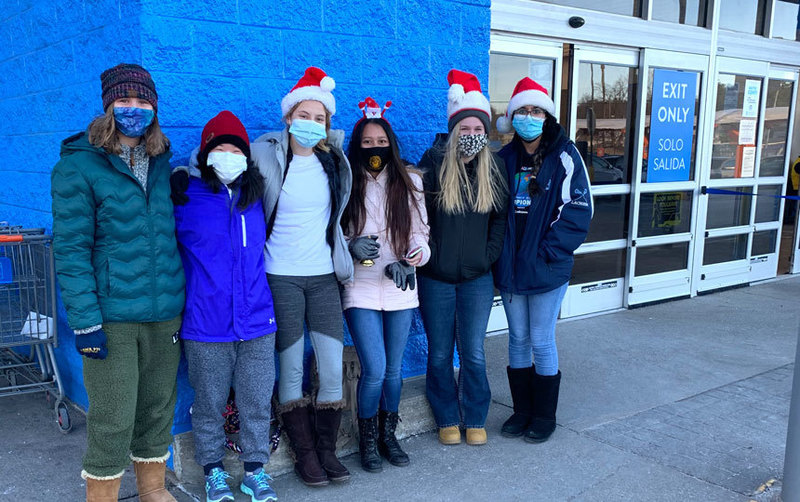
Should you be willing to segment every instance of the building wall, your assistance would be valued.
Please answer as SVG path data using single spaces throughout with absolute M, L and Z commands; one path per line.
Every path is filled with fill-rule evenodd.
M 337 111 L 332 125 L 349 133 L 360 115 L 356 104 L 368 95 L 382 103 L 391 99 L 394 105 L 387 116 L 400 137 L 403 157 L 415 163 L 437 133 L 446 130 L 446 73 L 453 67 L 476 73 L 487 90 L 489 60 L 490 0 L 221 0 L 214 2 L 178 0 L 65 0 L 6 0 L 7 7 L 0 15 L 0 75 L 0 116 L 14 119 L 0 121 L 0 141 L 7 143 L 0 166 L 3 183 L 0 192 L 0 221 L 51 229 L 49 171 L 57 160 L 60 140 L 85 128 L 91 118 L 101 113 L 99 73 L 120 62 L 139 62 L 151 71 L 159 94 L 159 119 L 173 146 L 173 165 L 182 165 L 198 142 L 202 126 L 221 109 L 229 109 L 242 119 L 252 139 L 265 132 L 280 128 L 280 99 L 293 86 L 309 64 L 319 66 L 336 80 Z M 86 406 L 85 393 L 80 382 L 80 360 L 73 349 L 73 335 L 62 320 L 60 357 L 71 398 Z M 404 376 L 424 373 L 426 345 L 418 316 L 414 323 L 404 366 Z M 182 404 L 177 419 L 180 425 L 188 422 L 188 403 Z M 188 385 L 182 378 L 181 385 L 189 401 Z

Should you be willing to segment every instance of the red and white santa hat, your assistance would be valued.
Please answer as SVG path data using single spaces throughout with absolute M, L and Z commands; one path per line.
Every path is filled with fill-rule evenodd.
M 541 108 L 551 115 L 555 115 L 555 106 L 553 101 L 549 96 L 545 88 L 533 80 L 528 77 L 525 77 L 516 84 L 507 108 L 506 114 L 498 118 L 496 125 L 497 131 L 506 134 L 512 132 L 512 116 L 515 111 L 525 106 L 533 106 Z
M 330 114 L 334 115 L 336 110 L 335 99 L 331 92 L 335 87 L 335 81 L 319 68 L 315 67 L 308 67 L 303 76 L 291 90 L 289 93 L 284 96 L 281 102 L 281 107 L 282 115 L 285 116 L 289 113 L 293 106 L 300 102 L 308 100 L 318 101 L 322 103 Z
M 477 117 L 482 121 L 487 132 L 488 132 L 491 120 L 491 109 L 488 99 L 482 94 L 479 80 L 475 75 L 452 68 L 447 77 L 450 86 L 448 92 L 448 130 L 452 131 L 456 124 L 463 119 L 470 116 Z

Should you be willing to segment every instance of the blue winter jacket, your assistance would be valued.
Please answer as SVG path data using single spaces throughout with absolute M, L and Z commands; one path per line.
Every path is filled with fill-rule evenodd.
M 513 140 L 497 153 L 505 162 L 509 189 L 508 221 L 502 252 L 494 267 L 495 286 L 502 292 L 527 295 L 547 292 L 559 287 L 569 280 L 574 262 L 573 253 L 585 241 L 593 211 L 593 204 L 587 171 L 578 151 L 559 126 L 559 135 L 545 154 L 536 180 L 542 190 L 532 198 L 520 247 L 516 250 L 514 199 L 515 175 L 518 164 L 518 147 Z
M 265 216 L 260 198 L 242 211 L 237 207 L 238 191 L 234 190 L 231 196 L 224 187 L 215 194 L 207 184 L 195 176 L 191 176 L 186 194 L 190 200 L 187 204 L 175 207 L 175 217 L 178 245 L 186 277 L 186 304 L 181 331 L 182 339 L 205 342 L 225 342 L 249 340 L 275 332 L 276 328 L 272 297 L 266 278 L 263 252 L 266 235 Z

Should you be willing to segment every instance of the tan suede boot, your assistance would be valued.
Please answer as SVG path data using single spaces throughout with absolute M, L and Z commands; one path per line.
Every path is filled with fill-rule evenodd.
M 85 479 L 86 483 L 86 502 L 117 502 L 121 483 L 121 476 L 112 479 L 105 479 L 101 480 L 88 477 Z
M 142 462 L 134 461 L 134 468 L 139 498 L 140 502 L 176 502 L 176 500 L 165 488 L 165 484 L 166 462 Z

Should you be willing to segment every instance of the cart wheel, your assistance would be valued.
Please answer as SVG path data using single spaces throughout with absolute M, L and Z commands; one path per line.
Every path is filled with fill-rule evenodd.
M 57 424 L 61 433 L 65 434 L 68 433 L 72 427 L 68 409 L 66 403 L 60 399 L 56 401 L 55 410 L 57 420 Z

